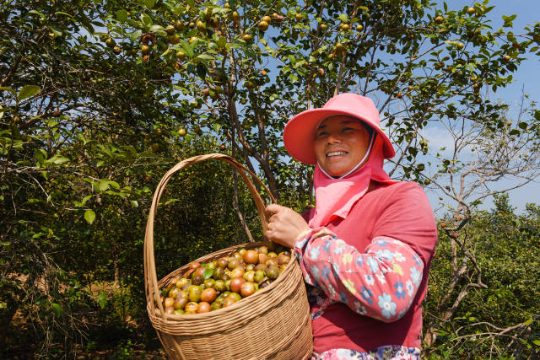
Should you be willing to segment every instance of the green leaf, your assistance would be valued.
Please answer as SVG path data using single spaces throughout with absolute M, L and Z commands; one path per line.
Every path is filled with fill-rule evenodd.
M 141 14 L 141 20 L 142 22 L 144 27 L 148 29 L 152 26 L 153 22 L 151 18 L 151 17 L 146 14 Z
M 72 15 L 68 13 L 59 11 L 60 12 L 56 12 L 56 15 L 62 15 L 72 18 L 70 19 L 74 19 L 73 15 Z
M 143 0 L 144 3 L 146 7 L 149 7 L 147 8 L 152 9 L 155 5 L 155 1 L 153 0 Z
M 43 163 L 48 164 L 52 164 L 59 165 L 70 161 L 70 159 L 66 157 L 64 157 L 60 155 L 54 155 L 54 156 L 48 159 Z
M 61 31 L 54 27 L 53 26 L 49 26 L 49 30 L 53 33 L 54 33 L 55 37 L 59 37 L 63 35 L 63 33 Z
M 40 92 L 40 87 L 36 85 L 25 85 L 19 92 L 17 96 L 18 101 L 20 101 L 37 94 Z
M 210 278 L 212 277 L 214 273 L 214 269 L 206 268 L 204 271 L 203 276 L 205 280 Z
M 528 124 L 525 122 L 521 122 L 518 124 L 519 128 L 520 128 L 524 130 L 527 129 Z
M 40 16 L 41 21 L 46 19 L 46 16 L 42 13 L 36 10 L 31 10 L 27 13 Z
M 129 35 L 130 39 L 133 41 L 137 41 L 141 38 L 142 34 L 142 30 L 137 30 Z
M 348 21 L 348 16 L 345 14 L 341 14 L 340 13 L 339 18 L 343 23 L 347 23 Z
M 116 17 L 119 21 L 124 22 L 128 19 L 128 14 L 126 10 L 122 9 L 120 10 L 118 10 L 116 14 Z
M 80 207 L 84 207 L 86 203 L 91 197 L 93 195 L 88 195 L 86 196 L 85 196 L 81 202 L 77 201 L 74 201 L 75 206 Z
M 90 210 L 86 210 L 84 214 L 84 219 L 86 220 L 88 224 L 92 225 L 96 217 L 96 215 L 94 211 Z
M 150 27 L 150 31 L 156 33 L 161 33 L 161 35 L 165 35 L 166 34 L 165 30 L 161 25 L 155 24 Z
M 15 95 L 17 94 L 15 90 L 11 88 L 7 87 L 0 87 L 0 91 L 8 91 Z
M 183 40 L 181 43 L 182 48 L 183 48 L 188 56 L 188 57 L 192 58 L 194 56 L 194 52 L 192 47 L 191 46 L 187 41 Z
M 217 39 L 216 43 L 217 43 L 219 47 L 225 47 L 227 42 L 226 38 L 222 36 L 219 36 Z
M 210 60 L 214 60 L 215 58 L 207 54 L 201 54 L 194 58 L 194 61 L 201 61 Z
M 108 304 L 107 295 L 106 291 L 102 290 L 99 293 L 98 298 L 97 296 L 96 301 L 102 309 Z
M 139 206 L 138 201 L 134 200 L 130 200 L 131 205 L 136 208 Z
M 62 307 L 57 303 L 52 303 L 52 307 L 56 317 L 60 317 L 62 313 Z

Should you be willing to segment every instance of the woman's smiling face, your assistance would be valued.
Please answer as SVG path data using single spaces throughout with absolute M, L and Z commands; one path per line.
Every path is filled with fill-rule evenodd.
M 319 164 L 326 173 L 334 177 L 340 177 L 346 174 L 356 166 L 362 159 L 368 149 L 370 141 L 370 134 L 360 120 L 347 116 L 338 115 L 323 120 L 316 130 L 314 148 L 316 157 Z

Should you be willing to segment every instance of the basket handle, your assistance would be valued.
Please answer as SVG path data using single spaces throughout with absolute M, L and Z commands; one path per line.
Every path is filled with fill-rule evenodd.
M 144 264 L 145 286 L 146 298 L 154 307 L 157 302 L 161 314 L 164 319 L 166 315 L 161 301 L 155 301 L 160 299 L 160 294 L 155 264 L 154 247 L 154 222 L 157 212 L 158 204 L 167 184 L 174 174 L 187 166 L 211 159 L 220 160 L 230 164 L 241 176 L 248 187 L 255 204 L 261 220 L 263 231 L 267 230 L 268 221 L 265 212 L 265 204 L 253 183 L 249 178 L 248 174 L 265 189 L 274 203 L 278 203 L 271 193 L 261 180 L 251 171 L 239 163 L 232 157 L 218 153 L 195 156 L 184 160 L 178 163 L 168 171 L 162 178 L 155 191 L 147 222 L 144 245 Z

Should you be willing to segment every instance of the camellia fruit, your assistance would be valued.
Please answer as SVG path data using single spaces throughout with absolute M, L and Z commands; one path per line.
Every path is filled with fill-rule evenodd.
M 267 286 L 277 279 L 286 268 L 292 257 L 290 250 L 280 245 L 269 242 L 257 248 L 241 248 L 225 256 L 203 263 L 195 261 L 189 264 L 183 274 L 172 276 L 167 285 L 162 288 L 160 300 L 166 313 L 180 315 L 191 315 L 220 309 L 231 305 Z
M 241 285 L 241 287 L 240 292 L 243 297 L 246 297 L 252 295 L 256 290 L 255 285 L 253 282 L 247 281 Z
M 263 32 L 267 30 L 269 26 L 269 23 L 265 21 L 260 21 L 258 25 L 259 30 L 263 31 Z
M 250 249 L 245 252 L 243 256 L 243 261 L 247 264 L 257 264 L 259 261 L 259 254 L 257 251 Z
M 217 297 L 217 291 L 213 288 L 210 287 L 203 290 L 200 297 L 201 301 L 209 303 L 212 303 Z
M 175 26 L 171 25 L 169 25 L 165 28 L 165 32 L 166 31 L 168 35 L 170 35 L 174 34 L 176 29 L 175 30 Z
M 231 279 L 231 285 L 230 283 L 231 288 L 231 292 L 232 291 L 236 293 L 240 293 L 241 288 L 242 284 L 246 281 L 242 278 L 244 277 L 239 277 Z

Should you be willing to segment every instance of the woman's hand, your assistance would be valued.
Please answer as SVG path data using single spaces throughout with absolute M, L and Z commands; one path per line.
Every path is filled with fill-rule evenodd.
M 272 241 L 291 248 L 294 248 L 297 237 L 303 232 L 310 229 L 308 224 L 300 214 L 289 208 L 274 204 L 272 204 L 266 207 L 266 213 L 269 217 L 268 228 L 264 234 L 266 238 Z

